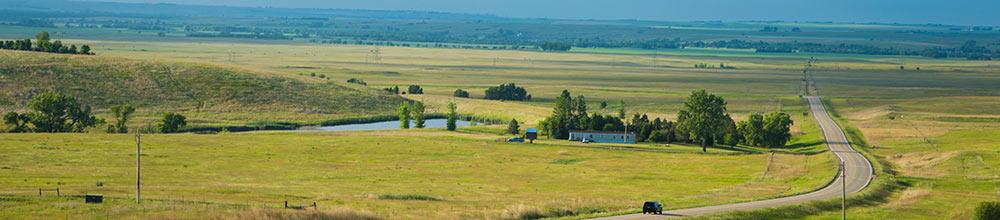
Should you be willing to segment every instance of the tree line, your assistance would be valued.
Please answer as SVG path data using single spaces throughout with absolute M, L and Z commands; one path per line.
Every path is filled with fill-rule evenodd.
M 127 123 L 136 111 L 136 107 L 126 104 L 112 106 L 109 110 L 112 116 L 114 123 L 109 123 L 104 119 L 96 117 L 90 106 L 81 104 L 75 97 L 55 92 L 43 92 L 32 97 L 27 106 L 28 112 L 9 112 L 3 115 L 3 121 L 9 127 L 7 132 L 18 133 L 38 132 L 43 133 L 53 133 L 84 132 L 89 128 L 107 124 L 106 132 L 111 133 L 127 133 L 129 129 Z M 181 132 L 187 124 L 185 116 L 175 113 L 166 113 L 153 131 L 168 133 Z
M 50 36 L 48 32 L 41 32 L 36 35 L 34 43 L 29 39 L 6 41 L 0 41 L 0 49 L 13 50 L 32 51 L 53 53 L 70 54 L 94 55 L 89 45 L 82 45 L 79 48 L 75 45 L 65 45 L 60 40 L 51 41 Z
M 677 122 L 656 118 L 651 120 L 646 114 L 635 113 L 630 119 L 625 119 L 625 106 L 623 102 L 619 107 L 618 116 L 603 115 L 598 113 L 588 114 L 585 96 L 574 97 L 565 89 L 560 96 L 556 98 L 556 105 L 551 115 L 543 120 L 539 124 L 545 134 L 552 138 L 563 139 L 568 138 L 570 131 L 577 130 L 602 131 L 625 131 L 627 127 L 630 133 L 635 133 L 637 142 L 671 143 L 676 142 L 700 144 L 706 152 L 708 147 L 724 144 L 733 146 L 741 144 L 749 146 L 768 147 L 782 147 L 791 139 L 790 126 L 794 123 L 788 113 L 776 112 L 766 114 L 754 113 L 746 120 L 738 123 L 734 121 L 727 111 L 727 102 L 721 97 L 702 90 L 692 92 L 679 112 Z

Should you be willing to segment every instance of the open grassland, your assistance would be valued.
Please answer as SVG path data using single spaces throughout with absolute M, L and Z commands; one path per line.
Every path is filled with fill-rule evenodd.
M 0 134 L 4 154 L 0 156 L 1 213 L 5 216 L 29 216 L 60 219 L 65 216 L 114 217 L 143 216 L 172 216 L 175 210 L 216 215 L 241 212 L 256 208 L 278 208 L 287 200 L 294 205 L 318 203 L 320 210 L 332 212 L 346 208 L 356 212 L 396 218 L 505 218 L 540 213 L 544 216 L 627 210 L 643 200 L 661 200 L 674 207 L 689 207 L 750 200 L 805 192 L 821 186 L 831 179 L 834 165 L 828 155 L 746 154 L 737 151 L 715 150 L 710 154 L 695 153 L 698 148 L 681 146 L 648 146 L 649 149 L 675 150 L 675 153 L 612 149 L 562 141 L 541 141 L 535 145 L 501 143 L 495 136 L 427 130 L 388 132 L 289 132 L 237 133 L 213 135 L 148 135 L 143 137 L 143 198 L 152 200 L 142 205 L 129 204 L 134 192 L 134 137 L 129 135 L 89 134 Z M 59 187 L 66 196 L 97 193 L 112 197 L 107 205 L 83 205 L 81 198 L 37 197 L 37 189 Z
M 897 218 L 912 219 L 971 219 L 974 208 L 980 202 L 997 200 L 1000 196 L 1000 149 L 997 137 L 1000 136 L 1000 123 L 992 119 L 1000 118 L 1000 112 L 995 108 L 1000 102 L 1000 97 L 943 97 L 941 98 L 915 99 L 850 111 L 842 111 L 843 115 L 860 128 L 876 148 L 871 151 L 890 162 L 898 172 L 899 179 L 908 187 L 892 195 L 888 203 L 871 207 L 862 207 L 849 210 L 848 215 L 854 218 L 875 219 Z M 815 216 L 816 219 L 830 219 L 839 218 L 839 212 Z M 846 106 L 843 100 L 834 100 L 835 104 Z
M 797 97 L 800 75 L 797 70 L 808 60 L 802 59 L 786 60 L 787 66 L 753 64 L 749 62 L 767 63 L 771 60 L 703 60 L 697 57 L 665 56 L 657 58 L 657 69 L 650 68 L 648 57 L 627 55 L 443 49 L 392 47 L 379 47 L 379 59 L 375 60 L 371 46 L 288 44 L 261 44 L 206 42 L 138 42 L 90 41 L 103 55 L 135 57 L 147 59 L 210 63 L 256 69 L 268 73 L 281 73 L 290 78 L 324 82 L 320 75 L 340 84 L 351 78 L 363 79 L 376 89 L 397 85 L 403 87 L 414 84 L 423 86 L 428 100 L 434 109 L 443 109 L 443 104 L 456 88 L 470 91 L 473 98 L 482 98 L 484 89 L 511 81 L 526 87 L 533 97 L 534 101 L 500 105 L 502 109 L 520 104 L 550 108 L 552 100 L 565 88 L 575 95 L 585 95 L 590 102 L 592 111 L 615 112 L 619 100 L 624 100 L 630 112 L 641 112 L 672 119 L 684 98 L 693 90 L 706 89 L 726 97 L 730 104 L 730 110 L 739 116 L 751 112 L 778 111 L 781 106 L 779 99 Z M 742 68 L 737 70 L 693 69 L 693 64 L 724 62 Z M 460 108 L 462 114 L 480 114 L 472 111 L 492 107 L 489 102 L 473 102 L 470 104 L 487 104 L 482 107 Z M 539 118 L 534 107 L 529 107 L 528 117 L 507 114 L 505 118 Z M 599 101 L 608 101 L 612 108 L 602 110 L 598 108 Z M 230 51 L 234 51 L 235 59 L 230 59 Z
M 216 124 L 242 124 L 255 121 L 317 122 L 328 119 L 392 114 L 394 107 L 403 99 L 383 92 L 365 88 L 353 88 L 332 83 L 316 83 L 259 73 L 243 68 L 229 68 L 200 64 L 142 61 L 94 56 L 55 55 L 30 52 L 0 51 L 0 112 L 23 109 L 32 95 L 49 90 L 65 93 L 78 98 L 82 103 L 93 106 L 99 113 L 115 104 L 131 104 L 139 108 L 139 119 L 132 122 L 137 125 L 145 125 L 158 119 L 159 114 L 172 111 L 188 114 L 193 125 Z
M 652 56 L 646 52 L 634 54 L 583 50 L 579 53 L 548 53 L 524 51 L 443 49 L 344 45 L 322 45 L 290 43 L 261 43 L 202 41 L 125 42 L 119 41 L 79 41 L 95 45 L 95 50 L 107 56 L 122 56 L 149 59 L 207 63 L 242 67 L 309 81 L 322 82 L 320 75 L 340 84 L 353 77 L 363 79 L 376 89 L 392 86 L 422 85 L 436 105 L 447 102 L 439 98 L 450 96 L 455 89 L 470 91 L 473 98 L 482 98 L 485 88 L 512 81 L 526 87 L 535 101 L 517 104 L 551 107 L 551 101 L 564 89 L 568 89 L 575 95 L 585 95 L 590 102 L 592 111 L 614 112 L 618 100 L 625 100 L 630 112 L 642 112 L 671 119 L 691 90 L 706 89 L 728 99 L 731 112 L 740 117 L 746 113 L 776 111 L 782 108 L 781 100 L 798 96 L 803 66 L 812 58 L 818 59 L 813 69 L 821 94 L 856 99 L 902 99 L 961 95 L 994 96 L 999 92 L 992 88 L 998 80 L 996 61 L 966 61 L 884 56 L 850 56 L 825 54 L 774 56 L 766 54 L 732 55 L 745 52 L 689 50 Z M 693 65 L 702 63 L 712 65 L 723 63 L 737 69 L 695 69 Z M 602 110 L 596 105 L 601 101 L 608 101 L 612 108 Z M 492 102 L 479 102 L 471 104 L 487 104 Z M 483 108 L 467 108 L 471 111 Z
M 460 113 L 500 119 L 517 119 L 531 126 L 551 112 L 553 98 L 565 89 L 588 98 L 590 112 L 615 113 L 618 100 L 625 100 L 628 110 L 672 119 L 691 90 L 704 89 L 727 98 L 730 110 L 739 121 L 749 112 L 786 111 L 795 118 L 794 136 L 788 147 L 776 149 L 773 157 L 759 149 L 716 150 L 708 155 L 694 153 L 697 149 L 675 145 L 641 145 L 639 150 L 618 151 L 619 145 L 587 145 L 556 141 L 530 146 L 495 143 L 499 136 L 469 133 L 497 133 L 498 127 L 468 127 L 463 134 L 436 132 L 272 133 L 225 134 L 217 136 L 177 135 L 153 136 L 151 159 L 160 167 L 153 180 L 168 183 L 150 187 L 150 196 L 180 206 L 202 200 L 210 204 L 190 208 L 205 213 L 235 213 L 276 206 L 287 198 L 298 204 L 318 201 L 322 210 L 349 207 L 355 212 L 382 216 L 464 218 L 501 218 L 527 213 L 556 213 L 555 207 L 569 207 L 580 212 L 635 211 L 636 201 L 658 199 L 672 208 L 727 203 L 808 191 L 826 183 L 834 168 L 818 129 L 798 97 L 804 63 L 816 57 L 812 72 L 821 96 L 828 99 L 834 112 L 862 132 L 874 148 L 864 149 L 889 163 L 899 176 L 875 181 L 900 181 L 905 190 L 873 190 L 891 193 L 888 201 L 864 202 L 869 207 L 853 207 L 849 214 L 857 218 L 966 219 L 977 202 L 997 199 L 1000 158 L 995 138 L 1000 134 L 1000 61 L 936 60 L 910 57 L 809 54 L 777 55 L 724 50 L 683 50 L 655 52 L 639 50 L 578 50 L 568 53 L 380 47 L 377 57 L 370 46 L 208 41 L 92 41 L 72 40 L 68 43 L 90 43 L 101 56 L 219 65 L 226 69 L 249 69 L 249 75 L 282 78 L 312 86 L 334 86 L 365 91 L 391 86 L 422 85 L 427 94 L 402 96 L 427 103 L 431 112 L 442 112 L 447 102 L 458 102 Z M 62 181 L 70 192 L 101 192 L 124 200 L 130 193 L 129 137 L 113 135 L 7 135 L 0 139 L 18 153 L 62 156 L 75 159 L 58 161 L 42 158 L 37 166 L 9 155 L 2 158 L 12 179 L 4 182 L 15 195 L 0 200 L 38 202 L 10 207 L 15 214 L 43 208 L 39 204 L 66 204 L 59 198 L 29 199 L 32 189 L 55 186 Z M 319 120 L 312 114 L 276 110 L 269 112 L 188 112 L 208 124 L 220 121 L 251 121 L 261 118 L 297 121 Z M 502 102 L 482 100 L 484 88 L 510 82 L 526 87 L 535 99 L 529 102 Z M 106 161 L 83 155 L 106 155 L 115 165 L 79 168 L 77 163 Z M 72 206 L 62 211 L 51 211 L 56 216 L 92 212 L 93 207 Z M 138 215 L 141 206 L 114 205 L 121 215 Z M 695 63 L 713 65 L 724 63 L 737 69 L 695 69 Z M 472 92 L 472 99 L 450 97 L 455 88 Z M 343 83 L 350 78 L 365 79 L 369 87 Z M 115 182 L 99 189 L 92 186 L 98 178 Z M 90 175 L 93 171 L 69 169 L 107 169 L 104 174 Z M 833 211 L 813 217 L 824 219 L 837 217 Z M 77 151 L 52 151 L 46 147 L 63 147 Z M 38 166 L 37 175 L 20 170 Z M 410 200 L 388 200 L 379 198 L 434 198 Z M 600 110 L 598 103 L 607 100 L 609 108 Z M 43 136 L 51 141 L 25 140 Z

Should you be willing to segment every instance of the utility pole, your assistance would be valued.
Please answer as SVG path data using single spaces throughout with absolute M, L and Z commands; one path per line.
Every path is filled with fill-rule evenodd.
M 141 163 L 140 164 L 141 156 L 141 129 L 137 129 L 137 134 L 136 138 L 137 142 L 136 155 L 136 169 L 137 173 L 136 178 L 136 202 L 140 204 L 141 198 L 140 184 L 141 176 L 141 167 L 140 169 Z
M 841 161 L 840 167 L 841 165 L 842 179 L 842 209 L 843 214 L 841 219 L 846 220 L 846 216 L 847 212 L 846 211 L 847 205 L 846 198 L 847 194 L 846 189 L 847 176 L 846 171 L 846 167 L 844 161 Z

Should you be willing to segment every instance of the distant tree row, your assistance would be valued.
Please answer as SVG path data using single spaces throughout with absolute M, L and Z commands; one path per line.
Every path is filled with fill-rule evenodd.
M 0 49 L 12 50 L 33 51 L 55 53 L 72 54 L 94 55 L 89 45 L 83 45 L 79 48 L 75 45 L 64 45 L 60 40 L 52 41 L 48 32 L 41 32 L 36 35 L 34 45 L 31 39 L 7 41 L 0 41 Z
M 943 48 L 939 47 L 926 49 L 920 52 L 920 56 L 935 58 L 964 58 L 970 60 L 996 60 L 1000 59 L 1000 48 L 993 50 L 985 46 L 979 44 L 975 41 L 967 41 L 961 46 L 953 48 Z
M 517 86 L 513 83 L 509 83 L 507 84 L 502 84 L 498 86 L 488 88 L 485 92 L 485 99 L 492 100 L 502 100 L 525 101 L 531 101 L 531 95 L 527 93 L 526 89 Z
M 572 48 L 572 44 L 565 43 L 559 42 L 544 42 L 537 45 L 540 48 L 544 51 L 568 51 Z

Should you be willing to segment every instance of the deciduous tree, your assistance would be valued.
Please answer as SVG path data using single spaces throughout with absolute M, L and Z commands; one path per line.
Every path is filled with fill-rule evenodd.
M 689 140 L 699 143 L 703 148 L 703 152 L 707 152 L 707 147 L 714 145 L 716 137 L 725 131 L 727 112 L 726 101 L 722 98 L 713 94 L 708 93 L 704 90 L 700 90 L 692 93 L 686 100 L 682 109 L 678 115 L 678 129 L 687 133 Z

